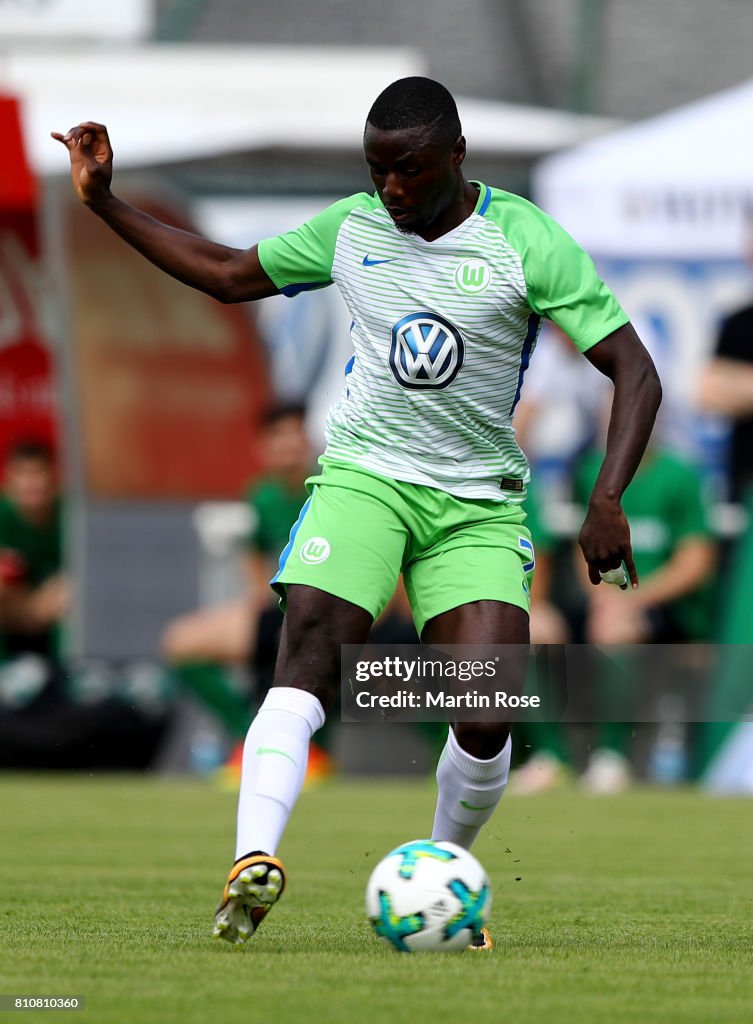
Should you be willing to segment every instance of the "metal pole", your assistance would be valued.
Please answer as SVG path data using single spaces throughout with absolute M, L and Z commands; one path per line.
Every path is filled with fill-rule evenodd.
M 70 575 L 73 592 L 72 606 L 68 619 L 64 655 L 77 660 L 86 654 L 87 522 L 87 503 L 85 461 L 72 326 L 71 295 L 70 279 L 67 273 L 68 256 L 65 232 L 66 209 L 72 201 L 68 194 L 70 187 L 68 179 L 56 178 L 42 181 L 42 199 L 40 207 L 40 236 L 42 240 L 43 261 L 51 282 L 51 301 L 56 311 L 51 323 L 54 331 L 54 374 L 58 385 L 59 421 L 65 487 L 64 564 Z
M 570 109 L 582 113 L 593 113 L 597 106 L 597 89 L 601 67 L 602 48 L 605 7 L 605 0 L 576 0 L 575 25 L 576 40 L 575 59 L 571 74 L 570 93 Z
M 189 38 L 207 5 L 207 0 L 172 0 L 155 31 L 155 42 L 184 42 Z

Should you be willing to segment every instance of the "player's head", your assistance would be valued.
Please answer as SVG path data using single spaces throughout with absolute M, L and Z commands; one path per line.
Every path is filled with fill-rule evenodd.
M 365 155 L 377 193 L 400 230 L 415 231 L 430 225 L 446 210 L 456 196 L 462 179 L 460 167 L 465 156 L 465 144 L 455 101 L 447 89 L 436 81 L 422 77 L 409 77 L 394 82 L 379 95 L 368 114 L 364 135 Z
M 46 443 L 34 440 L 22 440 L 11 445 L 6 453 L 4 467 L 4 486 L 6 494 L 16 506 L 21 514 L 30 519 L 45 518 L 53 507 L 58 493 L 58 484 L 55 459 L 52 449 Z

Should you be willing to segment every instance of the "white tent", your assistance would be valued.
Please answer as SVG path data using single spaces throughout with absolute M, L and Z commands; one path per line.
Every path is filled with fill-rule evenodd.
M 534 198 L 584 245 L 655 353 L 664 384 L 663 425 L 668 439 L 704 460 L 712 477 L 720 473 L 720 424 L 698 417 L 695 404 L 698 376 L 714 344 L 721 318 L 749 297 L 750 280 L 745 260 L 750 244 L 750 217 L 753 205 L 753 81 L 591 141 L 568 152 L 547 157 L 533 171 Z
M 22 100 L 27 144 L 35 170 L 44 176 L 63 172 L 58 145 L 48 138 L 50 130 L 64 130 L 86 118 L 107 123 L 115 143 L 118 167 L 139 167 L 269 149 L 358 151 L 366 112 L 381 88 L 399 77 L 426 72 L 421 55 L 409 49 L 359 48 L 292 48 L 182 45 L 108 49 L 16 50 L 0 56 L 0 89 L 14 93 Z M 479 100 L 460 100 L 460 112 L 474 154 L 535 157 L 581 141 L 614 126 L 614 122 L 554 111 Z
M 533 176 L 537 200 L 594 253 L 618 256 L 671 256 L 707 258 L 739 258 L 746 245 L 747 222 L 753 209 L 753 80 L 705 99 L 597 139 L 567 153 L 555 155 L 541 163 Z

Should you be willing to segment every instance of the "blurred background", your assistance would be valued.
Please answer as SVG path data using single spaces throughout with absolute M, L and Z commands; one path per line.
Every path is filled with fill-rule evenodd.
M 325 411 L 339 395 L 350 351 L 347 312 L 334 288 L 242 307 L 225 307 L 162 276 L 75 203 L 68 177 L 68 157 L 48 135 L 90 118 L 108 125 L 115 152 L 115 191 L 156 216 L 241 248 L 295 226 L 336 198 L 371 187 L 361 153 L 362 122 L 377 92 L 396 78 L 417 73 L 439 78 L 456 95 L 468 145 L 467 176 L 528 196 L 557 218 L 591 254 L 655 358 L 666 394 L 655 440 L 626 499 L 642 586 L 638 596 L 586 589 L 574 547 L 603 442 L 610 388 L 554 329 L 545 329 L 527 375 L 516 423 L 536 480 L 528 505 L 539 565 L 531 617 L 535 644 L 672 645 L 672 663 L 653 721 L 563 729 L 544 722 L 521 732 L 515 790 L 525 794 L 578 781 L 594 792 L 615 792 L 642 778 L 667 785 L 696 780 L 711 790 L 753 792 L 753 727 L 724 715 L 751 690 L 753 531 L 748 529 L 753 459 L 753 317 L 749 260 L 753 252 L 753 11 L 747 1 L 551 0 L 384 0 L 378 11 L 341 0 L 126 0 L 110 6 L 89 0 L 0 0 L 0 120 L 4 142 L 0 190 L 0 633 L 0 768 L 123 769 L 197 773 L 237 783 L 238 743 L 271 678 L 281 621 L 265 584 L 305 496 L 303 481 L 322 449 Z M 431 770 L 437 732 L 334 723 L 312 753 L 311 775 Z M 404 596 L 399 592 L 373 637 L 385 643 L 412 640 Z

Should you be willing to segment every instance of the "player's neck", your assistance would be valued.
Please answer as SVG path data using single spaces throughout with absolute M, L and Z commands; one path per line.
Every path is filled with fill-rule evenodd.
M 431 225 L 416 231 L 417 235 L 427 241 L 434 241 L 456 228 L 472 214 L 478 201 L 479 189 L 461 177 L 457 196 L 453 201 Z

